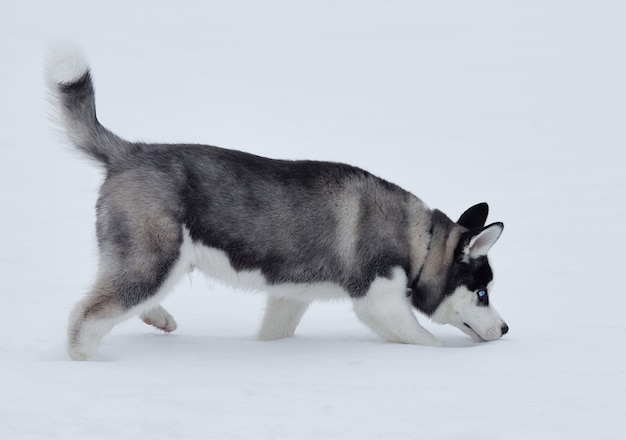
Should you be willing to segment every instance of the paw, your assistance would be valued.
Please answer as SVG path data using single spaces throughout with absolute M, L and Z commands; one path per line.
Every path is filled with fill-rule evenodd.
M 88 350 L 83 347 L 79 347 L 70 345 L 67 350 L 70 357 L 75 361 L 97 361 L 97 350 Z
M 155 327 L 163 331 L 168 333 L 173 331 L 177 329 L 177 324 L 172 315 L 168 312 L 162 307 L 158 305 L 158 307 L 150 310 L 142 315 L 141 316 L 142 321 L 147 324 Z
M 264 330 L 260 331 L 258 336 L 259 340 L 264 341 L 269 341 L 283 339 L 288 338 L 293 336 L 295 332 L 274 329 L 270 330 L 265 328 Z
M 440 340 L 435 338 L 435 339 L 430 342 L 430 343 L 424 345 L 426 345 L 436 347 L 445 347 L 445 343 Z

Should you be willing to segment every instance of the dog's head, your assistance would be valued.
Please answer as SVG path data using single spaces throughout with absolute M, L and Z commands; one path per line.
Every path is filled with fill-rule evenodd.
M 439 211 L 434 211 L 431 244 L 423 268 L 411 285 L 413 305 L 440 324 L 451 324 L 476 340 L 485 341 L 498 339 L 508 332 L 508 326 L 490 302 L 489 296 L 493 275 L 487 256 L 488 252 L 502 234 L 503 223 L 493 223 L 484 227 L 488 212 L 488 204 L 482 203 L 469 208 L 455 224 Z

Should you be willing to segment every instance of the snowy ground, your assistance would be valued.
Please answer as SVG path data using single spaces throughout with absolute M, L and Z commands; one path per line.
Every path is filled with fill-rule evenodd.
M 603 1 L 447 2 L 236 2 L 70 1 L 40 2 L 3 0 L 0 6 L 0 228 L 0 439 L 197 439 L 620 439 L 624 438 L 626 406 L 625 293 L 619 277 L 624 272 L 626 164 L 626 32 L 624 3 Z M 50 133 L 42 77 L 43 50 L 51 38 L 68 36 L 83 45 L 94 69 L 100 121 L 130 139 L 213 143 L 273 157 L 335 160 L 355 164 L 395 182 L 454 217 L 475 202 L 489 201 L 493 219 L 505 222 L 505 233 L 490 255 L 498 283 L 492 299 L 512 330 L 500 341 L 476 345 L 455 329 L 427 325 L 452 347 L 438 349 L 382 343 L 355 319 L 348 303 L 317 304 L 308 312 L 294 339 L 262 343 L 255 339 L 263 305 L 263 296 L 234 292 L 198 276 L 178 287 L 164 304 L 179 321 L 179 331 L 165 336 L 135 319 L 116 328 L 102 344 L 102 363 L 71 363 L 64 350 L 66 316 L 93 279 L 96 260 L 93 208 L 101 174 L 60 144 Z

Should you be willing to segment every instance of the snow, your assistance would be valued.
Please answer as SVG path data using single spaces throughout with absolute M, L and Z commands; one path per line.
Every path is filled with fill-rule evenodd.
M 3 286 L 0 292 L 0 438 L 7 439 L 197 439 L 525 439 L 623 439 L 626 408 L 625 297 L 620 275 L 624 265 L 626 73 L 624 3 L 611 1 L 441 2 L 252 2 L 158 2 L 4 1 L 0 7 L 0 274 Z M 262 296 L 231 291 L 198 275 L 179 285 L 163 304 L 177 319 L 180 329 L 167 336 L 135 319 L 119 326 L 103 341 L 101 363 L 71 363 L 64 349 L 66 316 L 93 279 L 96 265 L 93 208 L 102 174 L 51 135 L 43 77 L 44 48 L 55 38 L 69 38 L 84 47 L 94 72 L 100 120 L 118 134 L 132 139 L 213 143 L 271 157 L 335 160 L 358 165 L 399 184 L 454 218 L 474 202 L 489 201 L 492 220 L 505 222 L 505 232 L 490 253 L 497 282 L 491 299 L 512 330 L 497 342 L 476 344 L 457 330 L 423 322 L 450 346 L 442 349 L 382 343 L 356 319 L 347 302 L 314 304 L 292 339 L 262 343 L 255 338 L 264 302 Z

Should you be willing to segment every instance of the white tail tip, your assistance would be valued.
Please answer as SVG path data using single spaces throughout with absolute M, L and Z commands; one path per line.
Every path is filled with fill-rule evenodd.
M 49 46 L 46 52 L 47 57 L 46 66 L 46 75 L 49 81 L 59 84 L 68 84 L 74 82 L 82 77 L 87 72 L 89 68 L 87 60 L 81 48 L 74 44 L 63 42 L 58 42 Z

